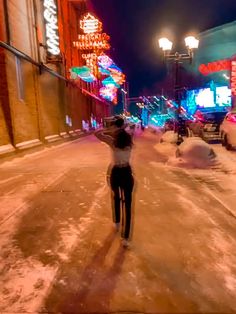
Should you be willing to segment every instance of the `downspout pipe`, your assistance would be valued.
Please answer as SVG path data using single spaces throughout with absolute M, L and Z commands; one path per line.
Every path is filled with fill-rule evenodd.
M 8 4 L 7 3 L 8 0 L 3 0 L 4 12 L 5 23 L 6 35 L 6 42 L 9 46 L 10 45 L 11 39 L 10 29 L 9 18 Z

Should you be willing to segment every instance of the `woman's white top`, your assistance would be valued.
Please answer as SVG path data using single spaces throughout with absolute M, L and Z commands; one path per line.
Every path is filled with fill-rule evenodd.
M 128 147 L 124 149 L 119 149 L 114 147 L 110 147 L 112 148 L 112 163 L 115 165 L 120 166 L 128 164 L 130 160 L 131 153 L 131 149 L 132 148 Z
M 100 140 L 104 142 L 110 146 L 111 150 L 112 160 L 112 164 L 117 166 L 121 166 L 129 164 L 130 159 L 131 155 L 131 147 L 127 147 L 123 149 L 121 149 L 114 147 L 113 142 L 114 142 L 114 138 L 111 135 L 105 134 L 105 130 L 103 129 L 95 132 L 95 136 Z

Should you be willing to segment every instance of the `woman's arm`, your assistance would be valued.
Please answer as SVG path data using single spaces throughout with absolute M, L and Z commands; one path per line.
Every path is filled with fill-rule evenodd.
M 100 141 L 104 142 L 110 146 L 114 145 L 113 144 L 113 137 L 110 135 L 108 135 L 113 133 L 114 132 L 110 129 L 99 129 L 94 132 L 94 134 Z

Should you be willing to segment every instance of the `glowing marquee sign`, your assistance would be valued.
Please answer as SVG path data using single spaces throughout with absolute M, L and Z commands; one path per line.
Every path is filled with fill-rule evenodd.
M 44 16 L 46 23 L 46 39 L 47 49 L 50 54 L 54 56 L 56 56 L 60 55 L 59 39 L 58 28 L 58 24 L 57 9 L 56 0 L 44 0 L 43 4 L 44 6 Z
M 236 96 L 236 60 L 232 60 L 231 63 L 231 92 L 233 96 Z
M 103 34 L 94 34 L 78 35 L 78 37 L 79 41 L 75 42 L 74 41 L 74 46 L 78 48 L 80 50 L 106 50 L 110 49 L 110 45 L 108 42 L 110 38 L 106 33 L 101 33 Z
M 201 74 L 206 75 L 208 75 L 212 73 L 221 71 L 230 70 L 231 65 L 230 60 L 229 60 L 225 59 L 227 60 L 222 60 L 211 62 L 207 64 L 202 64 L 199 66 L 199 70 Z
M 91 14 L 89 13 L 84 16 L 80 22 L 80 27 L 82 31 L 78 36 L 78 41 L 73 42 L 74 47 L 80 50 L 82 59 L 84 59 L 86 66 L 77 68 L 72 68 L 71 73 L 73 79 L 77 79 L 78 77 L 84 81 L 88 82 L 92 82 L 97 79 L 101 80 L 102 75 L 109 76 L 101 81 L 102 85 L 99 90 L 99 95 L 104 99 L 117 104 L 117 93 L 118 89 L 125 80 L 125 75 L 123 74 L 121 69 L 116 66 L 112 59 L 103 52 L 110 49 L 110 36 L 103 32 L 103 26 L 101 22 Z
M 83 31 L 83 33 L 78 35 L 78 41 L 73 42 L 74 47 L 75 47 L 82 52 L 82 58 L 86 61 L 86 65 L 91 69 L 92 73 L 97 77 L 99 73 L 98 66 L 98 56 L 100 56 L 103 51 L 111 49 L 109 44 L 110 36 L 105 33 L 102 33 L 102 29 L 103 25 L 100 21 L 91 14 L 87 13 L 80 22 L 80 27 Z
M 105 33 L 102 33 L 102 23 L 92 15 L 89 12 L 80 22 L 80 27 L 83 31 L 83 34 L 79 34 L 78 37 L 78 41 L 73 42 L 74 46 L 80 50 L 85 51 L 90 50 L 95 52 L 100 51 L 100 52 L 96 54 L 99 55 L 102 51 L 111 49 L 110 48 L 110 43 L 109 45 L 110 36 Z

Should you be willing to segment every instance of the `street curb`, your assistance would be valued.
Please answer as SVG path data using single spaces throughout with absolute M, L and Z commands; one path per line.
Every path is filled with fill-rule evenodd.
M 39 142 L 38 145 L 21 147 L 21 148 L 14 147 L 12 151 L 7 151 L 6 153 L 2 153 L 0 156 L 0 164 L 6 161 L 9 161 L 14 159 L 18 157 L 22 157 L 26 155 L 29 155 L 33 153 L 39 152 L 44 150 L 44 148 L 49 148 L 58 147 L 63 144 L 68 144 L 80 138 L 82 138 L 90 135 L 94 133 L 94 131 L 84 131 L 86 132 L 81 131 L 80 133 L 73 132 L 73 134 L 68 134 L 68 136 L 66 137 L 58 137 L 57 140 L 52 141 L 48 141 L 46 140 L 43 142 Z

